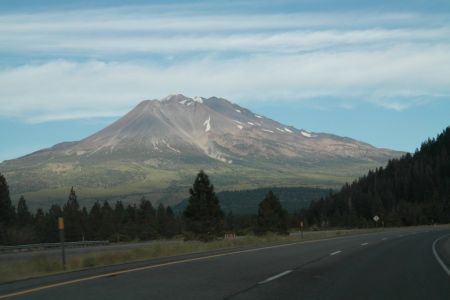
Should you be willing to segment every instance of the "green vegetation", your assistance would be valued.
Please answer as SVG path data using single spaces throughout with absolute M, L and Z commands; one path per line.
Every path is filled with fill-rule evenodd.
M 288 234 L 288 219 L 287 212 L 282 206 L 278 198 L 274 195 L 272 191 L 269 191 L 265 198 L 259 205 L 257 220 L 257 225 L 255 229 L 255 233 L 259 235 L 267 234 L 268 232 L 272 232 L 280 234 Z
M 261 188 L 249 190 L 225 191 L 216 193 L 222 210 L 226 213 L 231 213 L 236 216 L 241 215 L 256 215 L 258 212 L 258 207 L 259 203 L 269 191 L 272 191 L 278 198 L 283 207 L 290 213 L 294 213 L 309 206 L 311 201 L 319 199 L 326 196 L 332 192 L 332 190 L 312 187 L 272 187 L 270 188 Z M 187 199 L 172 207 L 176 213 L 181 212 L 186 208 L 189 199 Z
M 376 214 L 386 226 L 413 225 L 450 222 L 450 126 L 435 138 L 422 144 L 421 149 L 416 151 L 413 155 L 407 154 L 399 159 L 391 160 L 385 168 L 378 168 L 350 184 L 345 184 L 339 192 L 311 204 L 310 208 L 301 214 L 307 218 L 309 225 L 315 224 L 322 227 L 331 226 L 337 226 L 360 227 L 373 225 L 373 218 Z
M 208 177 L 203 171 L 199 171 L 192 188 L 189 190 L 190 196 L 188 204 L 183 214 L 184 216 L 186 227 L 185 237 L 188 239 L 199 239 L 203 241 L 209 241 L 223 234 L 224 213 L 221 210 L 218 199 L 215 194 L 214 187 L 210 182 Z

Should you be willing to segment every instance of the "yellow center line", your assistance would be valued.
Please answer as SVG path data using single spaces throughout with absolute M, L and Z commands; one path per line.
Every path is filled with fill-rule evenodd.
M 23 295 L 44 290 L 58 287 L 92 280 L 113 276 L 134 272 L 152 269 L 172 265 L 179 264 L 196 261 L 203 260 L 231 255 L 242 253 L 254 252 L 268 249 L 275 248 L 290 246 L 302 243 L 312 242 L 314 241 L 305 241 L 303 242 L 298 242 L 286 244 L 265 247 L 253 249 L 243 250 L 218 254 L 206 256 L 196 258 L 186 259 L 164 263 L 153 265 L 135 268 L 119 271 L 101 274 L 62 282 L 51 284 L 29 289 L 7 294 L 0 295 L 0 299 Z
M 254 252 L 269 249 L 278 248 L 296 245 L 301 244 L 314 243 L 338 239 L 368 235 L 372 234 L 374 233 L 365 233 L 363 234 L 359 234 L 339 237 L 327 238 L 318 240 L 302 241 L 283 244 L 251 249 L 230 252 L 187 259 L 180 260 L 147 266 L 129 269 L 107 273 L 76 279 L 61 282 L 37 287 L 7 294 L 0 295 L 0 299 L 3 299 L 32 293 L 44 290 L 77 283 L 118 275 L 152 269 L 173 265 L 196 261 L 204 260 L 214 258 L 244 253 Z

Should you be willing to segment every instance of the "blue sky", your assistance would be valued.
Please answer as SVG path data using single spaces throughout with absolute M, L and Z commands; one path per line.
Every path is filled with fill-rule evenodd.
M 220 96 L 284 123 L 315 132 L 327 132 L 351 137 L 381 147 L 412 151 L 424 140 L 437 134 L 450 124 L 450 1 L 232 1 L 55 1 L 14 1 L 2 0 L 0 5 L 0 137 L 2 141 L 0 160 L 9 159 L 64 141 L 81 139 L 97 131 L 118 118 L 144 99 L 160 98 L 173 93 L 182 93 L 188 96 Z

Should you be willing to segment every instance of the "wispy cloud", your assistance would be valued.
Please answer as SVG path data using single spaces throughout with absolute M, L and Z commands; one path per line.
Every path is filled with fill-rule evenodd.
M 31 120 L 44 120 L 89 116 L 104 116 L 128 109 L 139 100 L 162 97 L 171 92 L 181 92 L 190 95 L 214 95 L 223 96 L 242 103 L 254 101 L 275 101 L 288 102 L 326 96 L 347 101 L 366 101 L 378 104 L 386 108 L 400 110 L 416 104 L 417 97 L 441 98 L 450 95 L 450 69 L 446 68 L 450 63 L 450 47 L 420 48 L 403 47 L 374 51 L 347 51 L 339 53 L 316 53 L 275 56 L 265 55 L 224 60 L 206 59 L 191 61 L 167 67 L 153 64 L 91 61 L 87 62 L 72 62 L 60 60 L 38 65 L 31 65 L 0 71 L 0 88 L 2 92 L 0 114 L 5 115 L 14 115 Z M 43 119 L 35 116 L 41 114 L 46 116 Z
M 366 11 L 315 13 L 271 13 L 245 14 L 238 12 L 219 13 L 212 10 L 196 12 L 194 7 L 184 5 L 170 12 L 165 5 L 70 11 L 17 14 L 0 14 L 0 53 L 6 58 L 0 59 L 0 115 L 17 117 L 31 122 L 120 115 L 140 100 L 162 97 L 171 92 L 208 96 L 219 95 L 241 103 L 255 101 L 290 102 L 325 97 L 341 102 L 340 107 L 351 108 L 359 101 L 371 103 L 387 109 L 400 110 L 425 103 L 420 99 L 432 100 L 450 97 L 450 22 L 445 14 L 385 13 L 374 14 Z M 15 58 L 15 62 L 8 64 L 9 57 Z

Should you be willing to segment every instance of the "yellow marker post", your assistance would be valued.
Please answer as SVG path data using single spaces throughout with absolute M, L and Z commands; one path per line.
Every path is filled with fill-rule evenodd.
M 64 218 L 60 217 L 58 219 L 58 228 L 59 230 L 63 230 L 64 228 Z
M 60 235 L 61 249 L 62 253 L 62 264 L 64 270 L 66 266 L 65 250 L 64 227 L 64 219 L 63 217 L 59 217 L 58 220 L 58 227 Z

